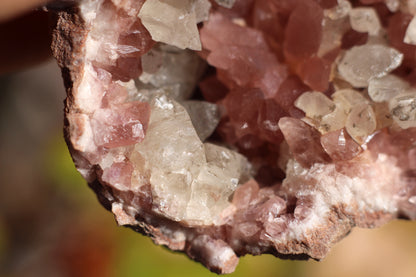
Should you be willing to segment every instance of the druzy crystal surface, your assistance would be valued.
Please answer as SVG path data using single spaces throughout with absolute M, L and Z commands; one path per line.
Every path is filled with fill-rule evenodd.
M 217 273 L 230 273 L 235 269 L 240 255 L 270 253 L 279 257 L 323 259 L 334 243 L 349 233 L 352 227 L 377 227 L 394 218 L 416 219 L 416 49 L 415 26 L 416 4 L 412 1 L 380 0 L 237 0 L 233 1 L 185 0 L 84 0 L 60 13 L 54 36 L 53 51 L 62 69 L 67 90 L 65 133 L 75 164 L 105 207 L 113 212 L 118 223 L 150 236 L 155 242 L 186 254 Z

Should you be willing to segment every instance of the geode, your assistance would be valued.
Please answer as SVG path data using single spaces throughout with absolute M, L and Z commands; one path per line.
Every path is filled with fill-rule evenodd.
M 114 213 L 117 222 L 151 237 L 154 242 L 182 252 L 217 273 L 233 273 L 241 255 L 268 253 L 284 258 L 321 260 L 333 245 L 355 226 L 373 228 L 395 218 L 416 219 L 416 45 L 416 2 L 393 0 L 227 0 L 84 0 L 59 10 L 52 48 L 62 71 L 68 95 L 65 110 L 65 136 L 76 167 L 96 193 L 100 202 Z

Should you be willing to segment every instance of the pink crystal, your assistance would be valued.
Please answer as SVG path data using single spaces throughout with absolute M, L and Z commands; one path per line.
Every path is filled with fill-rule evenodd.
M 304 92 L 308 91 L 310 89 L 305 85 L 304 85 L 300 79 L 296 76 L 290 76 L 283 82 L 274 98 L 279 105 L 291 116 L 297 118 L 303 117 L 304 113 L 295 107 L 294 104 L 295 100 Z
M 300 67 L 299 72 L 300 77 L 304 80 L 305 84 L 309 86 L 312 89 L 318 91 L 326 91 L 328 88 L 332 62 L 325 59 L 320 58 L 316 56 L 314 56 L 304 61 Z
M 136 102 L 132 102 L 113 106 L 111 108 L 100 109 L 95 112 L 91 122 L 94 135 L 94 140 L 97 146 L 101 146 L 111 148 L 129 145 L 142 141 L 144 138 L 150 114 L 150 108 L 148 103 Z
M 320 135 L 317 130 L 298 119 L 287 117 L 282 117 L 279 122 L 279 126 L 292 153 L 295 159 L 301 164 L 305 167 L 310 167 L 316 163 L 327 163 L 331 160 L 322 147 L 320 141 Z
M 332 160 L 337 161 L 343 161 L 350 160 L 357 156 L 362 150 L 360 146 L 354 141 L 344 129 L 339 129 L 341 130 L 334 131 L 326 134 L 321 137 L 321 144 Z
M 149 50 L 155 44 L 149 33 L 144 27 L 139 19 L 129 16 L 125 10 L 116 8 L 112 2 L 105 0 L 100 10 L 97 14 L 96 21 L 101 22 L 102 30 L 99 31 L 111 35 L 114 33 L 119 35 L 112 37 L 113 41 L 101 44 L 96 55 L 98 60 L 94 61 L 95 65 L 108 71 L 112 74 L 114 80 L 128 81 L 132 78 L 136 78 L 142 73 L 141 65 L 141 61 L 140 57 Z M 130 12 L 134 11 L 138 12 L 145 0 L 140 0 L 131 5 L 130 1 L 126 1 L 124 8 Z M 110 58 L 116 56 L 116 58 Z
M 348 49 L 354 47 L 352 46 L 357 46 L 362 45 L 366 43 L 368 39 L 368 33 L 360 33 L 354 30 L 351 29 L 345 33 L 342 39 L 342 46 L 340 46 L 344 49 Z
M 131 178 L 133 171 L 133 166 L 130 162 L 126 161 L 122 162 L 116 162 L 112 164 L 110 168 L 104 169 L 103 174 L 101 178 L 103 181 L 108 183 L 117 188 L 125 189 L 130 187 L 131 183 Z
M 242 89 L 238 90 L 234 90 L 230 92 L 223 101 L 223 103 L 227 111 L 229 117 L 234 127 L 236 135 L 240 138 L 246 135 L 251 134 L 255 134 L 257 131 L 257 120 L 259 112 L 258 112 L 262 104 L 263 100 L 263 96 L 260 90 L 256 89 L 246 90 L 248 89 Z
M 272 99 L 266 99 L 262 104 L 260 110 L 258 119 L 258 123 L 260 134 L 266 140 L 273 143 L 278 144 L 283 140 L 283 136 L 280 130 L 278 123 L 281 118 L 287 115 L 279 105 Z
M 299 0 L 298 4 L 290 16 L 287 27 L 286 27 L 284 47 L 285 55 L 288 61 L 295 63 L 303 62 L 306 59 L 310 57 L 318 51 L 322 36 L 322 30 L 323 10 L 314 0 Z

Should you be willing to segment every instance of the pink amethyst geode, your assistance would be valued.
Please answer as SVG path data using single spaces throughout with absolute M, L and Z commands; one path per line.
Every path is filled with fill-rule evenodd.
M 373 228 L 396 218 L 416 219 L 416 1 L 382 0 L 211 0 L 83 0 L 59 12 L 52 48 L 62 71 L 68 94 L 65 111 L 65 135 L 75 164 L 105 207 L 113 212 L 119 225 L 124 225 L 151 237 L 154 242 L 185 253 L 216 273 L 233 273 L 240 255 L 270 253 L 282 258 L 322 260 L 333 245 L 355 226 Z

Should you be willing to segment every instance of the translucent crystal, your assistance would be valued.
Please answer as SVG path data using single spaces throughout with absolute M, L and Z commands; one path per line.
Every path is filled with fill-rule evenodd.
M 332 94 L 332 98 L 334 102 L 344 109 L 347 113 L 351 113 L 350 112 L 355 105 L 362 103 L 368 103 L 368 100 L 359 92 L 355 90 L 351 89 L 341 89 Z
M 181 105 L 174 101 L 163 96 L 153 99 L 151 106 L 151 113 L 148 131 L 146 136 L 142 143 L 136 145 L 135 150 L 142 156 L 145 161 L 145 169 L 149 172 L 154 200 L 154 209 L 159 212 L 177 221 L 185 219 L 186 206 L 190 198 L 192 181 L 199 175 L 201 166 L 204 165 L 206 160 L 203 145 L 196 132 L 189 116 L 185 109 Z
M 335 103 L 335 108 L 332 112 L 327 114 L 323 116 L 319 123 L 319 130 L 322 134 L 333 131 L 338 130 L 344 127 L 345 125 L 347 116 L 347 112 L 344 107 L 340 104 L 339 103 Z
M 379 32 L 381 27 L 380 21 L 375 10 L 372 8 L 355 8 L 350 11 L 349 16 L 350 14 L 350 22 L 351 26 L 355 31 L 362 32 L 367 32 L 371 35 L 377 36 Z
M 362 144 L 364 143 L 368 136 L 372 135 L 376 129 L 377 125 L 376 117 L 374 112 L 371 106 L 365 103 L 361 103 L 354 106 L 348 116 L 346 122 L 346 129 L 348 133 L 357 143 Z
M 325 163 L 330 161 L 329 157 L 323 149 L 321 145 L 319 132 L 312 127 L 308 125 L 302 121 L 298 119 L 287 117 L 282 117 L 279 122 L 279 126 L 283 134 L 293 156 L 302 166 L 307 168 L 311 167 L 314 163 Z
M 329 18 L 333 20 L 337 20 L 346 17 L 349 13 L 351 9 L 351 4 L 349 1 L 345 0 L 338 0 L 337 3 L 339 3 L 332 8 L 324 10 L 324 15 Z
M 383 128 L 391 126 L 393 122 L 392 116 L 389 109 L 388 102 L 383 102 L 379 103 L 373 103 L 372 105 L 377 121 L 377 130 L 383 129 Z
M 138 99 L 145 99 L 149 100 L 156 95 L 160 95 L 164 94 L 177 100 L 183 100 L 189 98 L 193 92 L 199 78 L 203 71 L 205 63 L 202 60 L 195 52 L 188 50 L 182 50 L 176 47 L 167 45 L 159 44 L 146 54 L 142 58 L 143 73 L 136 82 L 139 92 Z
M 405 36 L 404 38 L 404 42 L 408 44 L 416 45 L 416 17 L 413 17 L 413 18 L 410 22 L 406 30 Z
M 102 179 L 104 182 L 108 182 L 110 184 L 114 187 L 120 190 L 127 190 L 130 188 L 131 184 L 131 179 L 133 171 L 133 167 L 131 163 L 126 161 L 122 161 L 124 162 L 115 162 L 108 168 L 103 171 Z
M 321 143 L 323 147 L 332 159 L 336 161 L 349 160 L 353 158 L 359 154 L 362 150 L 360 146 L 354 141 L 344 129 L 341 129 L 336 131 L 327 133 L 321 137 Z
M 322 7 L 314 1 L 303 1 L 301 5 L 296 5 L 293 11 L 290 15 L 285 32 L 285 39 L 283 44 L 285 57 L 294 62 L 300 62 L 314 55 L 318 50 L 320 46 L 322 38 L 322 21 L 324 16 Z
M 247 178 L 248 166 L 247 160 L 241 155 L 229 149 L 205 142 L 204 146 L 207 162 L 202 168 L 197 178 L 192 183 L 192 190 L 190 200 L 187 206 L 185 218 L 190 222 L 194 221 L 198 222 L 201 221 L 205 224 L 211 224 L 213 220 L 215 222 L 223 210 L 230 204 L 227 198 L 234 192 L 242 177 L 242 183 Z
M 416 91 L 412 91 L 406 93 L 400 94 L 391 99 L 389 103 L 389 108 L 394 120 L 401 128 L 405 129 L 413 127 L 416 127 Z
M 142 141 L 145 136 L 145 132 L 147 128 L 147 123 L 149 119 L 150 108 L 147 103 L 137 102 L 130 102 L 115 106 L 110 109 L 99 109 L 94 112 L 91 121 L 91 125 L 93 132 L 96 145 L 111 148 L 130 145 Z
M 235 83 L 241 87 L 253 87 L 260 88 L 267 97 L 271 97 L 275 95 L 280 85 L 283 81 L 287 74 L 286 68 L 280 64 L 276 56 L 269 48 L 261 31 L 251 28 L 246 28 L 238 25 L 218 13 L 211 13 L 209 21 L 205 24 L 201 30 L 201 37 L 204 47 L 210 51 L 207 60 L 210 65 L 222 70 L 223 82 L 231 86 Z
M 341 60 L 338 65 L 339 75 L 355 87 L 366 87 L 370 79 L 376 77 L 380 78 L 386 75 L 400 65 L 403 59 L 403 55 L 395 49 L 382 45 L 365 45 L 354 47 L 347 51 Z
M 321 44 L 318 51 L 318 57 L 324 57 L 324 55 L 337 48 L 341 46 L 343 37 L 345 32 L 350 28 L 347 18 L 333 19 L 325 17 L 322 23 L 322 27 L 323 31 Z
M 193 100 L 191 101 L 185 101 L 181 103 L 187 111 L 192 121 L 194 127 L 201 141 L 205 141 L 214 131 L 218 124 L 220 120 L 220 113 L 217 105 L 215 104 L 209 103 L 205 101 L 197 101 Z
M 304 92 L 295 102 L 295 106 L 305 112 L 306 116 L 315 119 L 321 119 L 325 115 L 329 114 L 335 110 L 335 105 L 331 99 L 330 99 L 322 93 L 318 92 Z
M 211 4 L 209 0 L 195 0 L 194 9 L 195 10 L 196 22 L 199 23 L 208 20 L 209 16 L 209 12 L 211 7 Z
M 249 168 L 246 159 L 238 153 L 223 147 L 202 143 L 196 132 L 185 107 L 174 101 L 163 96 L 154 98 L 152 102 L 152 111 L 147 134 L 144 140 L 135 146 L 136 156 L 135 160 L 138 164 L 142 164 L 142 174 L 148 175 L 152 190 L 154 206 L 154 210 L 176 221 L 185 221 L 189 224 L 211 224 L 229 204 L 229 197 L 234 191 L 239 183 L 240 177 L 248 175 Z M 141 183 L 141 180 L 131 182 Z M 193 111 L 197 113 L 202 111 Z
M 197 27 L 197 20 L 193 0 L 146 0 L 139 13 L 139 16 L 143 24 L 150 33 L 153 40 L 163 42 L 177 47 L 183 49 L 187 48 L 195 50 L 201 50 L 201 45 L 199 37 L 199 33 Z
M 398 11 L 398 10 L 400 7 L 400 0 L 385 0 L 385 3 L 390 12 L 394 12 Z
M 380 78 L 373 78 L 369 81 L 368 92 L 371 99 L 375 102 L 381 102 L 388 101 L 395 96 L 399 94 L 410 87 L 410 84 L 401 78 L 391 74 L 385 76 Z

